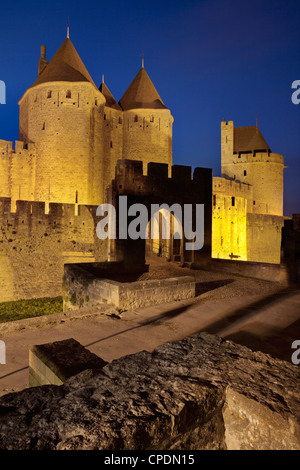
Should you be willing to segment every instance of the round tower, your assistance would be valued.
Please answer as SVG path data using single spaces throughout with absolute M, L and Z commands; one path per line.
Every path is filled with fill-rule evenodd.
M 165 106 L 144 67 L 142 67 L 121 99 L 119 103 L 123 110 L 123 157 L 129 159 L 142 160 L 144 175 L 146 172 L 148 162 L 154 162 L 165 163 L 169 165 L 169 172 L 171 171 L 172 159 L 172 126 L 174 120 L 169 109 Z
M 102 186 L 103 144 L 102 139 L 103 119 L 105 99 L 102 93 L 98 90 L 69 38 L 67 38 L 49 63 L 46 60 L 44 47 L 42 47 L 38 78 L 35 82 L 25 93 L 19 102 L 20 110 L 20 122 L 19 139 L 27 144 L 31 142 L 35 143 L 37 156 L 35 170 L 35 183 L 34 200 L 41 201 L 87 204 L 100 204 L 104 198 Z
M 237 127 L 236 129 L 232 121 L 227 122 L 224 120 L 221 124 L 222 177 L 233 179 L 251 185 L 253 189 L 253 201 L 252 208 L 248 207 L 248 212 L 283 216 L 283 180 L 284 158 L 281 154 L 272 153 L 269 147 L 257 126 Z

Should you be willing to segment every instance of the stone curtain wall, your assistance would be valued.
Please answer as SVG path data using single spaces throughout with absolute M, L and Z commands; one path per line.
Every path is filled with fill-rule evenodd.
M 212 257 L 215 258 L 280 264 L 281 246 L 281 232 L 284 222 L 284 218 L 280 216 L 255 212 L 253 202 L 253 188 L 251 185 L 224 178 L 213 177 L 213 207 L 212 230 Z
M 248 449 L 255 450 L 284 449 L 300 449 L 300 399 L 299 390 L 300 368 L 259 352 L 253 352 L 247 348 L 211 335 L 200 333 L 180 341 L 167 343 L 158 347 L 151 353 L 144 351 L 118 359 L 103 367 L 86 370 L 70 378 L 61 386 L 52 385 L 32 388 L 0 398 L 0 449 L 54 449 L 157 450 Z M 52 351 L 51 362 L 55 359 Z
M 84 307 L 94 307 L 105 304 L 111 305 L 117 309 L 126 310 L 166 303 L 195 297 L 195 281 L 194 277 L 186 276 L 161 280 L 136 281 L 128 282 L 128 279 L 123 282 L 110 279 L 109 273 L 103 273 L 103 276 L 93 274 L 80 265 L 75 264 L 73 265 L 65 265 L 64 272 L 64 311 L 73 310 Z M 119 272 L 122 273 L 122 267 Z
M 0 302 L 12 300 L 56 296 L 62 294 L 63 267 L 65 262 L 103 261 L 107 260 L 107 246 L 106 241 L 100 241 L 96 235 L 96 206 L 77 206 L 70 204 L 59 204 L 51 203 L 46 211 L 45 203 L 17 201 L 16 213 L 11 213 L 11 200 L 7 198 L 0 198 Z
M 13 149 L 12 142 L 0 140 L 0 197 L 11 197 L 13 201 L 22 199 L 25 200 L 34 200 L 35 182 L 36 156 L 36 149 L 35 144 L 30 143 L 26 145 L 24 142 L 16 141 L 15 144 L 15 149 Z
M 282 228 L 284 224 L 284 218 L 280 216 L 269 215 L 265 214 L 253 214 L 247 214 L 247 260 L 266 263 L 280 264 L 281 256 L 281 248 Z

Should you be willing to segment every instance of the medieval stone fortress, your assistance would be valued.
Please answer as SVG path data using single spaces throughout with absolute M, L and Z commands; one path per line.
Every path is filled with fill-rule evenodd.
M 49 63 L 42 45 L 37 79 L 20 100 L 19 142 L 0 141 L 0 304 L 22 304 L 11 300 L 63 297 L 63 311 L 0 324 L 0 365 L 8 368 L 1 377 L 0 400 L 0 449 L 186 450 L 205 449 L 300 449 L 300 439 L 298 390 L 300 341 L 293 342 L 296 361 L 290 361 L 294 327 L 299 319 L 299 292 L 292 286 L 279 283 L 282 273 L 282 251 L 286 252 L 293 266 L 295 278 L 299 280 L 299 264 L 292 263 L 299 246 L 299 217 L 287 220 L 283 215 L 283 185 L 284 157 L 271 151 L 258 126 L 236 127 L 232 121 L 221 121 L 221 177 L 213 177 L 211 168 L 172 165 L 172 114 L 160 97 L 143 65 L 119 102 L 113 96 L 103 78 L 99 89 L 92 79 L 67 34 L 67 38 Z M 162 226 L 166 208 L 158 209 L 158 225 L 155 237 L 146 239 L 97 238 L 98 206 L 104 203 L 113 205 L 120 219 L 120 196 L 127 196 L 129 204 L 142 203 L 148 210 L 152 204 L 168 206 L 171 223 L 169 239 L 162 238 Z M 204 205 L 203 247 L 199 250 L 186 250 L 186 235 L 179 240 L 175 235 L 175 215 L 170 207 L 174 205 Z M 285 346 L 275 335 L 283 331 Z M 20 392 L 11 394 L 13 380 Z M 282 231 L 286 221 L 290 230 Z M 152 218 L 146 228 L 151 232 Z
M 156 180 L 177 178 L 171 203 L 183 196 L 193 198 L 197 184 L 190 185 L 191 167 L 172 166 L 172 132 L 173 118 L 170 110 L 166 108 L 143 65 L 118 104 L 103 79 L 98 90 L 68 36 L 49 63 L 46 58 L 46 48 L 42 45 L 37 79 L 19 100 L 20 111 L 19 140 L 15 143 L 0 140 L 0 209 L 2 236 L 0 247 L 0 297 L 2 301 L 51 294 L 60 286 L 64 263 L 83 261 L 104 261 L 108 259 L 106 243 L 96 239 L 94 232 L 96 206 L 106 201 L 108 185 L 115 179 L 117 162 L 140 161 L 142 175 L 147 176 L 148 164 L 152 165 Z M 235 127 L 233 121 L 221 122 L 221 149 L 222 177 L 212 177 L 211 172 L 202 170 L 201 186 L 206 188 L 206 245 L 201 254 L 202 258 L 209 253 L 214 258 L 280 264 L 281 229 L 283 225 L 283 182 L 284 156 L 272 152 L 257 126 Z M 152 245 L 153 251 L 176 260 L 181 254 L 181 261 L 195 261 L 195 257 L 182 253 L 180 246 L 175 249 L 175 241 L 155 240 Z M 132 167 L 129 163 L 124 181 L 128 186 Z M 134 190 L 143 195 L 143 188 L 136 183 Z M 181 180 L 182 174 L 186 176 L 185 184 Z M 122 192 L 121 183 L 117 189 Z

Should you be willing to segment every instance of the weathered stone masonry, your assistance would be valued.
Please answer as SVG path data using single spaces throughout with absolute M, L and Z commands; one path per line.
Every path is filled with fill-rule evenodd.
M 16 212 L 12 212 L 11 198 L 0 198 L 0 225 L 1 229 L 0 248 L 0 301 L 23 299 L 37 297 L 48 297 L 61 295 L 64 262 L 105 261 L 107 257 L 107 244 L 105 240 L 99 240 L 96 235 L 96 224 L 100 219 L 96 217 L 96 206 L 87 206 L 51 203 L 46 208 L 43 202 L 16 201 Z
M 130 450 L 147 449 L 151 450 L 252 449 L 264 450 L 273 449 L 300 449 L 300 399 L 298 386 L 300 377 L 299 367 L 259 352 L 253 352 L 244 347 L 218 337 L 200 333 L 182 340 L 161 345 L 151 353 L 144 351 L 118 359 L 107 365 L 85 371 L 68 379 L 62 386 L 50 385 L 28 389 L 18 393 L 6 395 L 0 399 L 0 449 L 78 449 Z M 72 358 L 67 352 L 70 346 L 66 341 L 63 359 L 64 368 L 69 363 L 67 370 L 71 368 Z M 52 349 L 55 363 L 55 343 Z M 96 361 L 88 356 L 89 363 Z

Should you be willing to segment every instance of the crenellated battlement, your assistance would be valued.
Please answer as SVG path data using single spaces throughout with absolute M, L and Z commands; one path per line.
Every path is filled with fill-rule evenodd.
M 232 162 L 236 164 L 240 163 L 244 164 L 244 163 L 248 164 L 262 162 L 278 163 L 283 165 L 284 163 L 284 156 L 280 154 L 269 152 L 251 152 L 247 153 L 238 153 L 240 154 L 234 153 L 232 156 Z
M 79 223 L 87 221 L 87 216 L 94 220 L 96 215 L 97 206 L 74 204 L 50 203 L 35 201 L 30 201 L 18 200 L 14 202 L 11 198 L 5 197 L 0 197 L 0 223 L 5 225 L 5 219 L 7 224 L 13 220 L 14 220 L 19 222 L 22 218 L 23 222 L 30 220 L 32 222 L 36 221 L 38 224 L 43 222 L 55 224 L 56 221 L 63 224 L 67 224 L 70 222 Z
M 249 184 L 235 180 L 219 177 L 213 177 L 213 194 L 220 194 L 226 196 L 231 196 L 240 197 L 248 199 L 253 200 L 253 187 Z
M 169 176 L 169 165 L 164 163 L 149 162 L 147 165 L 147 174 L 143 174 L 143 162 L 137 160 L 123 159 L 117 161 L 115 173 L 115 179 L 123 178 L 126 182 L 126 184 L 131 184 L 135 182 L 134 179 L 138 179 L 145 182 L 149 181 L 154 182 L 161 182 L 166 181 L 181 184 L 200 183 L 204 182 L 206 177 L 210 175 L 211 176 L 212 171 L 208 168 L 201 168 L 199 167 L 195 168 L 193 173 L 191 166 L 177 165 L 171 165 L 171 176 Z
M 35 143 L 26 143 L 22 141 L 15 141 L 15 145 L 13 148 L 13 142 L 11 141 L 0 140 L 0 157 L 3 156 L 9 156 L 14 154 L 27 156 L 30 154 L 35 154 L 36 150 L 36 146 Z
M 97 238 L 95 227 L 100 218 L 96 219 L 96 206 L 86 206 L 82 205 L 38 202 L 18 200 L 15 204 L 11 198 L 0 197 L 0 300 L 4 301 L 37 297 L 56 296 L 60 293 L 64 263 L 103 261 L 107 260 L 107 242 Z

